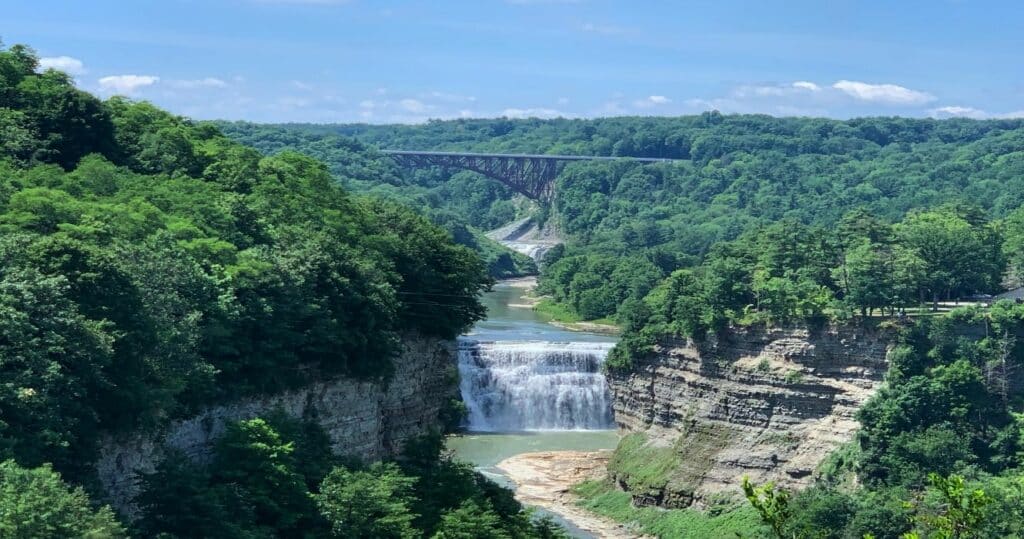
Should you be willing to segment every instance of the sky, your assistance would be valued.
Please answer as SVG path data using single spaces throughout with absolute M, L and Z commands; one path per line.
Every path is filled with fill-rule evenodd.
M 418 123 L 432 118 L 489 117 L 592 117 L 630 115 L 684 115 L 707 111 L 843 118 L 880 115 L 989 118 L 1024 117 L 1024 3 L 1019 0 L 758 1 L 472 0 L 399 1 L 395 0 L 0 0 L 0 37 L 7 46 L 23 42 L 38 51 L 43 66 L 67 70 L 81 88 L 105 97 L 118 94 L 153 102 L 173 112 L 196 118 L 282 122 Z

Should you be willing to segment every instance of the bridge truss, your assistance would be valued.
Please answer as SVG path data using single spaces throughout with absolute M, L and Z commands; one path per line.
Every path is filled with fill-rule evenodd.
M 623 158 L 602 156 L 578 156 L 531 154 L 498 154 L 450 152 L 383 150 L 384 154 L 391 156 L 401 166 L 412 168 L 438 167 L 448 169 L 460 169 L 473 171 L 501 182 L 513 190 L 531 199 L 544 202 L 550 201 L 554 193 L 554 180 L 565 164 L 574 161 L 617 160 Z M 653 158 L 628 158 L 642 162 L 665 162 L 674 160 Z

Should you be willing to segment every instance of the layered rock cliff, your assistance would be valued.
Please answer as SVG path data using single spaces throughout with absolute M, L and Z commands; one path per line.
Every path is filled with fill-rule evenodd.
M 447 402 L 458 395 L 455 342 L 411 337 L 403 340 L 401 353 L 394 359 L 395 373 L 389 384 L 342 378 L 320 382 L 304 388 L 274 395 L 244 399 L 225 405 L 211 407 L 194 417 L 173 422 L 157 432 L 144 435 L 112 437 L 102 440 L 95 468 L 110 505 L 130 517 L 136 512 L 130 500 L 137 494 L 140 475 L 152 471 L 170 449 L 176 450 L 197 461 L 210 459 L 214 440 L 222 434 L 228 422 L 252 418 L 279 409 L 296 418 L 314 418 L 328 433 L 336 453 L 372 461 L 396 454 L 407 440 L 441 427 L 440 412 Z
M 634 494 L 634 502 L 668 507 L 705 506 L 718 493 L 736 493 L 743 475 L 755 482 L 773 481 L 780 486 L 800 488 L 812 482 L 815 469 L 829 453 L 851 438 L 858 425 L 854 413 L 878 388 L 885 372 L 890 335 L 878 329 L 859 327 L 832 327 L 819 330 L 746 328 L 733 329 L 708 342 L 663 341 L 652 355 L 628 373 L 611 373 L 609 377 L 618 427 L 634 436 L 627 437 L 608 468 L 614 478 Z

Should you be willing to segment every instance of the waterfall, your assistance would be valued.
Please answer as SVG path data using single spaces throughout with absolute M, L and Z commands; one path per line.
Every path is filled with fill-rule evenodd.
M 462 338 L 459 349 L 460 390 L 469 412 L 468 423 L 472 431 L 569 430 L 607 429 L 613 426 L 610 395 L 601 367 L 613 343 L 589 342 L 555 343 L 551 342 L 482 342 Z
M 538 262 L 542 261 L 544 256 L 554 245 L 553 243 L 531 242 L 507 241 L 499 242 L 512 250 L 526 255 Z

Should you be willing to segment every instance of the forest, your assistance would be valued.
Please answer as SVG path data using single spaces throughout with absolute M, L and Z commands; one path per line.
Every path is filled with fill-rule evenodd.
M 673 118 L 629 117 L 586 120 L 468 120 L 434 121 L 421 125 L 262 125 L 239 123 L 221 125 L 229 136 L 270 153 L 285 147 L 324 158 L 336 172 L 355 165 L 337 147 L 367 143 L 382 148 L 571 154 L 674 158 L 678 162 L 647 164 L 628 161 L 576 163 L 565 168 L 557 180 L 553 207 L 532 209 L 539 220 L 550 220 L 566 239 L 566 246 L 549 254 L 540 289 L 585 319 L 620 317 L 627 299 L 640 300 L 678 269 L 695 270 L 722 254 L 731 241 L 739 251 L 783 221 L 805 227 L 801 235 L 821 235 L 818 276 L 771 283 L 792 288 L 783 304 L 807 301 L 808 284 L 827 287 L 838 300 L 846 299 L 849 283 L 837 283 L 830 273 L 846 263 L 847 250 L 857 247 L 852 257 L 881 256 L 878 240 L 873 247 L 853 246 L 856 237 L 838 237 L 834 230 L 841 220 L 871 219 L 887 226 L 900 224 L 904 232 L 880 240 L 894 246 L 902 243 L 910 230 L 904 220 L 913 220 L 921 234 L 961 234 L 953 229 L 968 218 L 972 237 L 953 247 L 968 259 L 965 249 L 987 248 L 1000 241 L 1006 242 L 1005 257 L 1020 258 L 1022 214 L 1014 212 L 1024 203 L 1024 121 L 1018 120 L 944 120 L 893 118 L 840 120 L 711 114 Z M 360 188 L 385 192 L 408 184 L 437 195 L 414 200 L 416 205 L 464 216 L 469 225 L 486 230 L 532 210 L 499 184 L 468 172 L 421 171 L 379 177 Z M 975 267 L 965 282 L 951 283 L 939 275 L 912 276 L 915 301 L 1001 291 L 1002 280 Z M 373 166 L 394 171 L 387 158 L 378 158 Z M 908 254 L 907 249 L 885 249 L 896 254 Z M 877 307 L 853 302 L 849 308 Z M 770 277 L 783 278 L 777 266 Z M 948 230 L 934 232 L 926 223 Z M 753 288 L 752 273 L 744 279 Z
M 778 537 L 1021 537 L 1024 520 L 1024 406 L 1019 397 L 1024 307 L 1006 302 L 936 314 L 937 303 L 998 293 L 1024 282 L 1024 122 L 887 118 L 840 120 L 718 114 L 668 118 L 438 120 L 413 126 L 201 123 L 126 98 L 99 99 L 77 88 L 67 74 L 40 68 L 32 49 L 16 44 L 0 53 L 0 390 L 0 536 L 424 537 L 559 537 L 549 521 L 531 519 L 510 494 L 442 453 L 437 435 L 416 440 L 395 462 L 368 464 L 335 458 L 317 425 L 275 414 L 230 425 L 207 466 L 172 457 L 143 482 L 140 520 L 129 523 L 98 502 L 90 464 L 101 434 L 152 429 L 213 403 L 295 387 L 327 375 L 387 381 L 400 337 L 407 331 L 451 339 L 485 316 L 479 297 L 496 278 L 535 272 L 538 267 L 487 239 L 482 232 L 526 215 L 555 228 L 566 240 L 540 263 L 540 292 L 582 319 L 614 318 L 624 332 L 606 367 L 630 370 L 665 337 L 705 340 L 731 325 L 885 324 L 897 335 L 885 386 L 860 413 L 860 435 L 822 466 L 819 485 L 795 494 L 764 485 L 744 485 L 752 507 Z M 622 156 L 622 161 L 571 164 L 559 174 L 551 207 L 518 198 L 500 184 L 465 171 L 402 171 L 377 150 L 391 148 Z M 644 165 L 628 157 L 662 157 L 677 161 Z
M 104 101 L 76 88 L 68 74 L 39 67 L 37 55 L 24 45 L 0 49 L 0 467 L 0 536 L 16 538 L 153 536 L 168 537 L 553 537 L 560 533 L 546 521 L 532 521 L 508 491 L 441 455 L 438 435 L 411 443 L 401 463 L 364 464 L 335 458 L 318 426 L 277 416 L 233 423 L 218 443 L 209 467 L 173 458 L 144 481 L 140 519 L 130 523 L 98 503 L 93 463 L 101 434 L 150 431 L 212 403 L 296 387 L 331 375 L 387 381 L 401 335 L 411 332 L 450 340 L 486 314 L 478 298 L 493 282 L 481 257 L 424 217 L 392 201 L 348 193 L 320 161 L 291 151 L 268 157 L 227 138 L 214 126 L 178 117 L 146 103 L 115 97 Z M 341 514 L 358 498 L 360 515 Z
M 382 192 L 410 183 L 428 192 L 461 192 L 460 198 L 420 198 L 418 204 L 467 216 L 473 227 L 494 227 L 503 219 L 531 214 L 555 227 L 566 241 L 542 260 L 539 291 L 582 319 L 614 318 L 624 333 L 605 366 L 612 370 L 633 368 L 667 336 L 701 342 L 736 324 L 819 327 L 834 323 L 882 326 L 896 336 L 885 387 L 859 412 L 860 434 L 821 465 L 818 484 L 801 492 L 787 492 L 770 485 L 743 485 L 747 497 L 766 527 L 758 532 L 747 523 L 738 528 L 708 528 L 710 521 L 671 511 L 651 515 L 650 533 L 763 534 L 784 538 L 941 537 L 1024 537 L 1024 406 L 1019 393 L 1024 368 L 1024 308 L 1011 302 L 937 310 L 961 299 L 982 300 L 1024 283 L 1024 124 L 1019 120 L 943 120 L 892 118 L 842 120 L 711 114 L 690 117 L 433 121 L 417 126 L 228 124 L 223 129 L 231 136 L 269 152 L 281 147 L 312 153 L 334 145 L 366 145 L 377 148 L 660 157 L 679 159 L 671 163 L 597 162 L 568 165 L 556 180 L 556 197 L 550 208 L 536 208 L 471 173 L 444 171 L 405 173 L 361 189 Z M 581 491 L 595 509 L 618 496 L 615 488 L 590 484 Z M 605 514 L 641 514 L 626 501 Z M 325 158 L 336 171 L 352 160 Z M 460 207 L 468 197 L 475 199 L 473 211 Z
M 471 248 L 483 258 L 492 277 L 505 278 L 534 274 L 537 269 L 532 259 L 503 247 L 485 236 L 484 232 L 497 228 L 524 214 L 530 206 L 526 200 L 513 200 L 514 193 L 501 184 L 470 172 L 434 170 L 403 171 L 389 158 L 379 152 L 377 147 L 352 138 L 334 135 L 322 137 L 306 131 L 242 122 L 217 122 L 218 127 L 229 137 L 269 155 L 285 151 L 292 151 L 311 156 L 325 163 L 336 179 L 349 191 L 395 201 L 414 209 L 451 233 L 457 243 Z

